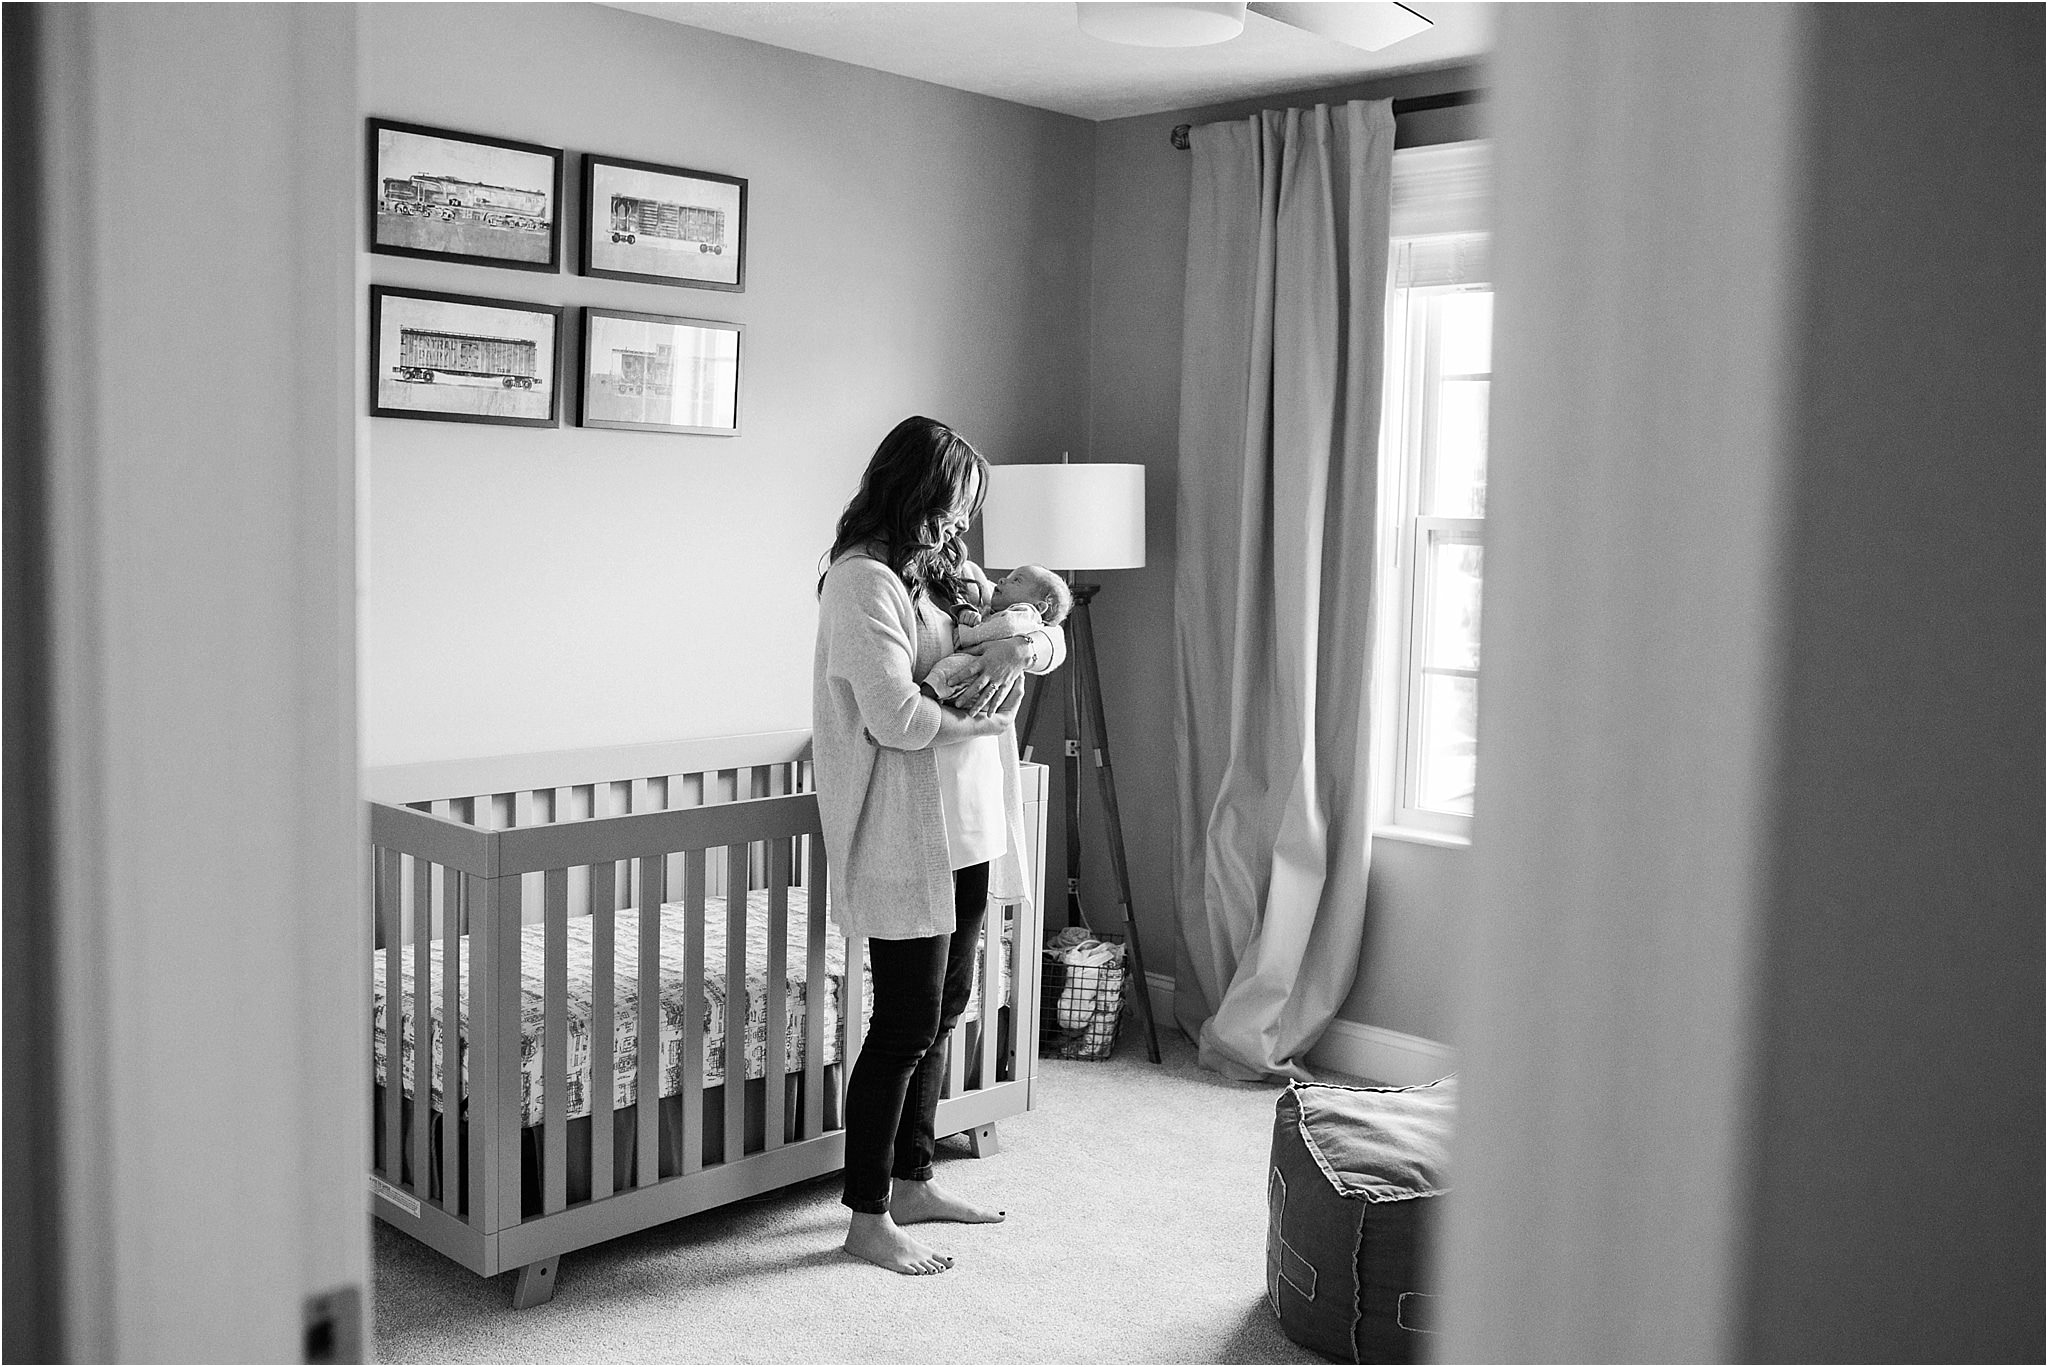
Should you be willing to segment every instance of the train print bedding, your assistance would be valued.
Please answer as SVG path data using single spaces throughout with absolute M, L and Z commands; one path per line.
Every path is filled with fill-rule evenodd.
M 592 1114 L 592 921 L 584 916 L 567 921 L 567 1117 L 573 1121 Z M 629 907 L 615 912 L 615 943 L 614 1108 L 622 1110 L 638 1101 L 638 911 Z M 678 1095 L 683 1088 L 683 1021 L 689 995 L 681 964 L 687 950 L 683 903 L 668 902 L 660 915 L 660 1096 Z M 542 925 L 522 930 L 521 1126 L 541 1125 L 546 1101 L 541 1064 L 541 1043 L 546 1024 Z M 747 896 L 745 1076 L 752 1081 L 767 1077 L 769 896 L 766 889 L 754 889 Z M 788 893 L 784 1050 L 785 1074 L 798 1075 L 805 1067 L 807 902 L 802 888 Z M 706 1089 L 724 1083 L 726 979 L 720 969 L 707 966 L 701 988 L 702 1084 Z M 401 950 L 401 1035 L 399 1052 L 403 1096 L 416 1099 L 415 951 L 408 945 Z M 441 941 L 435 940 L 429 950 L 431 1107 L 443 1110 L 442 1000 L 446 993 Z M 835 936 L 826 941 L 828 985 L 822 1062 L 829 1067 L 840 1062 L 839 1018 L 844 985 L 844 941 Z M 385 1085 L 386 952 L 378 950 L 374 960 L 373 1043 L 375 1082 Z M 725 963 L 725 898 L 706 897 L 704 958 L 708 966 Z M 466 1078 L 468 1062 L 468 936 L 458 938 L 459 1053 Z M 980 1020 L 980 951 L 962 1026 Z M 1008 1005 L 1013 959 L 1011 945 L 1005 940 L 998 1006 Z M 869 976 L 863 964 L 863 1014 L 873 1014 Z
M 805 731 L 599 750 L 454 761 L 370 770 L 367 821 L 372 856 L 369 1204 L 373 1214 L 484 1276 L 516 1271 L 515 1308 L 549 1300 L 563 1253 L 841 1169 L 846 1061 L 858 1057 L 870 1000 L 864 940 L 840 938 L 829 919 L 829 881 Z M 1016 947 L 1040 942 L 1046 770 L 1023 765 L 1029 899 L 992 903 L 977 946 L 972 1002 L 947 1043 L 937 1132 L 965 1136 L 977 1157 L 996 1151 L 995 1123 L 1032 1106 L 1039 975 L 1017 971 Z

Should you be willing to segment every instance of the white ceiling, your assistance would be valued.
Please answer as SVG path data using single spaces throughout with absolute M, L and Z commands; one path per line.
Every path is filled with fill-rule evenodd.
M 1119 118 L 1332 86 L 1471 60 L 1491 48 L 1492 6 L 1472 0 L 1402 0 L 1434 23 L 1429 31 L 1372 54 L 1250 12 L 1243 33 L 1228 42 L 1193 48 L 1145 48 L 1106 42 L 1081 32 L 1066 0 L 789 0 L 772 3 L 614 3 L 614 8 L 1091 120 Z

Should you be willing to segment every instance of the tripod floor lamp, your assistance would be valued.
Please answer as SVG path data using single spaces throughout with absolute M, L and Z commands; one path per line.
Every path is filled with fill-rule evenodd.
M 1079 582 L 1078 572 L 1143 567 L 1145 560 L 1143 465 L 1073 463 L 993 466 L 983 511 L 984 563 L 1006 569 L 1030 562 L 1065 572 L 1075 601 L 1068 623 L 1069 649 L 1064 770 L 1066 805 L 1067 912 L 1069 924 L 1089 926 L 1081 897 L 1081 733 L 1092 735 L 1092 752 L 1118 893 L 1136 1002 L 1146 1031 L 1149 1060 L 1161 1062 L 1145 969 L 1131 903 L 1130 881 L 1110 756 L 1090 606 L 1101 585 Z M 1044 692 L 1032 689 L 1019 734 L 1025 759 L 1032 757 L 1029 738 Z

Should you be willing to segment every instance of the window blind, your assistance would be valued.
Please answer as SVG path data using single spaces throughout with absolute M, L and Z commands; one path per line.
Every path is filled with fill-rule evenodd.
M 1454 286 L 1490 283 L 1490 235 L 1483 233 L 1466 233 L 1400 240 L 1394 243 L 1394 284 L 1397 289 L 1437 286 Z

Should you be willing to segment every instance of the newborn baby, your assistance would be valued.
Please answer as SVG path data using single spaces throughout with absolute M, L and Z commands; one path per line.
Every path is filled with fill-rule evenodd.
M 977 667 L 976 657 L 966 653 L 964 648 L 1007 637 L 1024 635 L 1043 626 L 1059 625 L 1071 609 L 1072 595 L 1066 583 L 1056 574 L 1040 565 L 1023 565 L 995 583 L 985 612 L 969 607 L 958 612 L 954 651 L 937 662 L 923 681 L 924 687 L 942 701 L 951 699 Z

